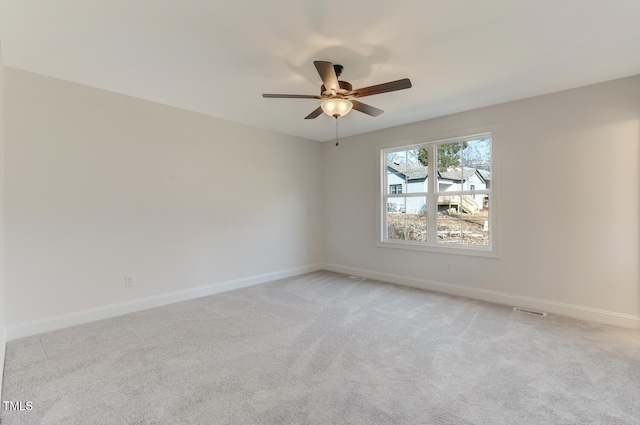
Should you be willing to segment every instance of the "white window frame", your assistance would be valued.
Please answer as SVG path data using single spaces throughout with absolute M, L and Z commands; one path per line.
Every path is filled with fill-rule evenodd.
M 383 248 L 393 248 L 443 253 L 498 258 L 499 254 L 498 250 L 499 242 L 498 220 L 499 212 L 498 194 L 497 187 L 499 187 L 498 174 L 496 170 L 496 132 L 494 128 L 489 130 L 461 136 L 415 140 L 396 144 L 378 147 L 377 151 L 380 162 L 378 168 L 379 181 L 378 202 L 378 225 L 377 246 Z M 477 140 L 489 137 L 491 141 L 491 156 L 490 160 L 491 180 L 490 188 L 479 190 L 465 190 L 446 192 L 447 196 L 471 194 L 477 195 L 483 193 L 489 196 L 490 201 L 489 228 L 489 245 L 443 244 L 437 242 L 437 198 L 445 192 L 437 192 L 437 179 L 427 178 L 428 187 L 427 192 L 413 193 L 403 193 L 403 197 L 420 196 L 426 196 L 428 206 L 433 214 L 427 214 L 427 241 L 417 241 L 386 238 L 387 226 L 387 199 L 395 197 L 388 192 L 387 153 L 396 151 L 417 149 L 425 147 L 429 149 L 429 158 L 436 158 L 437 145 Z M 429 177 L 433 174 L 429 171 Z

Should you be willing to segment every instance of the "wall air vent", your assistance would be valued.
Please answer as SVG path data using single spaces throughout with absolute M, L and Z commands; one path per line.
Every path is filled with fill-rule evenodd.
M 533 310 L 516 307 L 515 307 L 513 311 L 526 314 L 542 317 L 546 317 L 547 313 Z

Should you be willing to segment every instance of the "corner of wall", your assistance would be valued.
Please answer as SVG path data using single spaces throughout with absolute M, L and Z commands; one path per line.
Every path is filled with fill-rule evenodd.
M 5 305 L 4 290 L 5 283 L 4 280 L 4 188 L 4 71 L 4 67 L 2 57 L 2 43 L 0 39 L 0 401 L 2 398 L 2 381 L 4 369 L 4 364 L 6 344 L 5 312 L 4 303 Z

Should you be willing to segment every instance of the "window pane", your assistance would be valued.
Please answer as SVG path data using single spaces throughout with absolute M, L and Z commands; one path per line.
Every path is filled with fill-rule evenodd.
M 438 224 L 437 235 L 438 233 L 438 243 L 451 244 L 449 243 L 460 244 L 460 220 L 459 220 L 453 216 L 450 216 L 445 214 L 439 213 L 437 222 Z
M 490 164 L 491 152 L 491 146 L 490 139 L 486 138 L 486 139 L 475 140 L 466 142 L 466 145 L 462 151 L 462 160 L 464 166 L 475 168 L 482 168 Z
M 389 198 L 387 202 L 387 212 L 386 216 L 387 230 L 387 239 L 405 239 L 406 215 L 406 203 L 405 198 L 397 198 Z
M 416 193 L 427 192 L 427 167 L 421 161 L 427 161 L 426 157 L 422 158 L 420 150 L 414 149 L 415 150 L 390 152 L 386 156 L 387 162 L 386 166 L 387 172 L 387 194 Z
M 460 204 L 460 196 L 456 195 L 449 196 L 447 195 L 438 196 L 438 215 L 440 218 L 441 213 L 448 215 L 454 215 L 459 212 Z
M 397 194 L 406 193 L 406 188 L 405 190 L 406 185 L 405 176 L 402 174 L 397 174 L 391 172 L 387 174 L 387 182 L 388 186 L 387 189 L 387 194 Z
M 461 197 L 456 195 L 457 196 L 438 196 L 438 209 L 437 220 L 438 226 L 437 231 L 439 243 L 460 243 L 460 226 L 459 213 Z
M 476 198 L 481 198 L 479 203 L 483 206 L 475 212 L 467 212 L 463 209 L 460 215 L 461 223 L 461 243 L 468 245 L 489 246 L 489 195 L 480 195 Z
M 437 144 L 438 170 L 442 172 L 447 170 L 458 169 L 463 165 L 461 161 L 461 152 L 466 146 L 466 142 L 462 143 L 455 143 Z
M 463 195 L 461 198 L 461 204 L 459 210 L 461 213 L 465 213 L 474 214 L 485 208 L 484 204 L 485 200 L 485 194 L 477 194 L 473 195 Z
M 426 206 L 426 197 L 409 197 L 406 201 L 406 240 L 425 241 L 427 240 L 427 229 Z
M 458 194 L 453 196 L 438 196 L 438 243 L 460 243 L 460 219 L 459 221 L 461 205 L 460 204 L 461 198 Z
M 387 155 L 387 162 L 386 166 L 387 172 L 387 194 L 397 194 L 406 193 L 406 178 L 405 174 L 406 170 L 406 162 L 407 152 L 403 150 L 404 151 L 389 152 Z
M 402 165 L 406 164 L 407 160 L 407 154 L 406 150 L 399 150 L 401 151 L 388 152 L 387 155 L 387 163 L 390 164 Z
M 405 174 L 407 179 L 407 193 L 423 193 L 428 191 L 427 179 L 428 177 L 428 168 L 420 163 L 412 164 L 407 166 Z
M 439 176 L 438 181 L 438 191 L 462 190 L 462 184 L 464 180 L 464 170 L 461 158 L 461 152 L 466 145 L 463 143 L 447 143 L 437 145 L 438 165 Z
M 489 199 L 488 195 L 480 194 L 482 195 L 442 196 L 438 196 L 438 243 L 453 243 L 466 245 L 489 246 Z
M 476 189 L 490 189 L 491 177 L 491 140 L 487 138 L 467 142 L 467 144 L 462 153 L 462 159 L 465 167 L 477 170 L 477 174 L 471 179 L 476 180 L 480 180 L 480 184 L 476 184 Z M 469 181 L 469 184 L 473 184 L 477 182 Z

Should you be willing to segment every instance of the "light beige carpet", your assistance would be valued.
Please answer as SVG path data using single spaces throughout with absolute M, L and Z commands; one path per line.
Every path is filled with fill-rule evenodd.
M 515 313 L 506 307 L 371 281 L 359 282 L 334 273 L 319 272 L 9 342 L 7 350 L 2 399 L 33 403 L 30 411 L 2 411 L 2 424 L 110 424 L 592 424 L 640 424 L 640 332 L 592 324 L 554 316 L 542 318 Z

